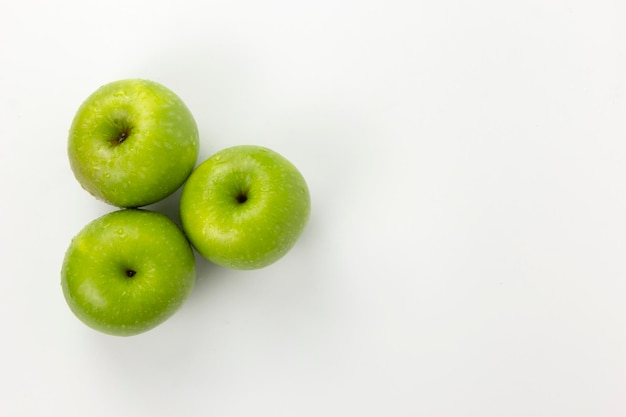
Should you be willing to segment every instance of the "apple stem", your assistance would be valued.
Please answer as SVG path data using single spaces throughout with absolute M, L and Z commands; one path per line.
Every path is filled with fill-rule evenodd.
M 114 146 L 120 145 L 122 143 L 130 136 L 131 130 L 130 128 L 123 128 L 119 133 L 117 137 L 115 137 L 110 140 L 110 143 Z

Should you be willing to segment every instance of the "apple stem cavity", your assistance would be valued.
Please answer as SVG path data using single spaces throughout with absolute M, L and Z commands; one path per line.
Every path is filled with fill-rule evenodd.
M 132 129 L 129 127 L 123 127 L 118 134 L 118 135 L 110 140 L 111 145 L 116 146 L 117 146 L 124 142 L 130 135 Z
M 127 277 L 130 278 L 134 277 L 136 275 L 136 271 L 135 271 L 131 269 L 127 269 L 125 272 Z
M 242 204 L 246 202 L 248 199 L 248 192 L 247 190 L 243 190 L 245 191 L 242 191 L 236 196 L 236 200 L 238 204 Z

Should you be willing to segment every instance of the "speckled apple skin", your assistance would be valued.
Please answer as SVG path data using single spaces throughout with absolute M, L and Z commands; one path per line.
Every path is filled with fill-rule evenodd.
M 181 186 L 196 165 L 199 148 L 199 138 L 197 126 L 192 114 L 182 100 L 172 91 L 160 84 L 152 81 L 136 79 L 127 79 L 113 82 L 100 87 L 84 101 L 76 113 L 69 131 L 68 154 L 72 171 L 82 187 L 97 198 L 118 207 L 138 207 L 154 203 L 168 196 Z
M 195 261 L 191 246 L 178 226 L 163 214 L 137 209 L 126 209 L 107 214 L 89 223 L 74 237 L 65 255 L 61 273 L 61 285 L 67 303 L 75 315 L 91 328 L 110 335 L 129 336 L 148 331 L 163 322 L 178 310 L 193 289 L 195 281 Z
M 276 152 L 263 147 L 251 145 L 239 145 L 219 151 L 197 167 L 185 184 L 181 196 L 180 211 L 183 228 L 192 244 L 201 255 L 218 265 L 236 269 L 256 269 L 266 267 L 281 258 L 293 247 L 307 224 L 311 206 L 309 189 L 303 176 L 291 162 Z M 245 196 L 245 201 L 241 202 L 241 196 Z

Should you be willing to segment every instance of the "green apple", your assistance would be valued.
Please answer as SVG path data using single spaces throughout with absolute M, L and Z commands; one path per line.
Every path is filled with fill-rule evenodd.
M 183 303 L 193 288 L 195 281 L 195 259 L 190 245 L 180 228 L 163 214 L 139 209 L 124 209 L 107 214 L 91 222 L 74 237 L 65 255 L 61 273 L 61 284 L 66 301 L 75 315 L 87 325 L 104 333 L 122 336 L 130 336 L 150 330 L 170 317 Z
M 74 118 L 69 132 L 68 155 L 73 173 L 84 189 L 99 199 L 118 207 L 138 207 L 154 203 L 170 195 L 183 184 L 195 166 L 199 150 L 199 137 L 196 123 L 190 111 L 181 99 L 169 89 L 156 82 L 137 79 L 127 79 L 113 82 L 100 87 L 82 103 Z
M 286 254 L 293 246 L 305 227 L 310 213 L 310 194 L 304 178 L 294 165 L 282 156 L 272 150 L 258 146 L 242 145 L 221 150 L 205 161 L 194 170 L 183 187 L 180 204 L 180 212 L 183 228 L 192 244 L 199 253 L 215 264 L 236 269 L 255 269 L 270 265 Z

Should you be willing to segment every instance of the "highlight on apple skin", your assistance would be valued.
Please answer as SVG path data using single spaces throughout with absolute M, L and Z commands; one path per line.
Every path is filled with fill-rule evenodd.
M 64 258 L 61 273 L 61 285 L 65 299 L 72 312 L 88 326 L 103 333 L 120 336 L 132 336 L 152 329 L 172 316 L 182 305 L 194 287 L 195 281 L 195 258 L 190 245 L 180 228 L 166 216 L 160 213 L 137 209 L 125 209 L 109 213 L 96 219 L 83 228 L 72 240 Z
M 224 149 L 216 153 L 199 165 L 191 174 L 183 187 L 180 204 L 180 212 L 183 229 L 195 249 L 206 258 L 216 264 L 233 269 L 256 269 L 266 267 L 283 257 L 294 245 L 306 226 L 310 213 L 310 196 L 307 184 L 303 176 L 293 164 L 275 151 L 260 146 L 240 145 Z
M 180 187 L 190 174 L 196 164 L 199 151 L 199 136 L 195 119 L 181 98 L 164 86 L 156 82 L 138 79 L 123 79 L 101 86 L 81 104 L 70 127 L 67 148 L 71 168 L 80 185 L 95 197 L 112 205 L 120 207 L 139 207 L 154 203 L 170 195 Z

